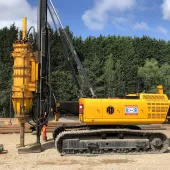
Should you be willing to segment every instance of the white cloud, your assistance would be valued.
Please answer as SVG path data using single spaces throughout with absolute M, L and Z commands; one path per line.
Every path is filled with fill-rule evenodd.
M 127 19 L 123 17 L 114 17 L 113 20 L 114 21 L 117 23 L 121 23 L 120 24 L 129 22 L 128 19 Z
M 131 24 L 130 19 L 129 21 L 129 17 L 128 19 L 123 17 L 113 17 L 112 24 L 117 28 L 121 30 L 123 30 L 127 29 L 127 26 L 128 28 Z
M 125 12 L 132 9 L 135 5 L 136 4 L 136 0 L 117 0 L 119 1 L 113 0 L 95 0 L 95 3 L 94 8 L 88 10 L 83 14 L 82 18 L 85 24 L 89 29 L 94 30 L 103 30 L 105 26 L 108 21 L 109 17 L 108 14 L 111 13 L 116 14 L 120 13 Z
M 163 0 L 163 4 L 161 5 L 163 18 L 165 20 L 170 20 L 170 0 Z
M 37 22 L 37 7 L 31 7 L 27 0 L 0 0 L 0 28 L 7 26 L 8 28 L 11 24 L 15 23 L 16 26 L 20 28 L 22 27 L 22 19 L 23 17 L 27 17 L 28 21 L 28 28 L 32 26 L 35 26 L 36 28 Z
M 148 23 L 142 22 L 138 22 L 140 23 L 136 23 L 133 27 L 134 29 L 143 30 L 149 30 L 151 28 L 146 24 Z
M 168 31 L 164 28 L 160 26 L 158 28 L 157 26 L 157 31 L 165 35 L 167 35 Z

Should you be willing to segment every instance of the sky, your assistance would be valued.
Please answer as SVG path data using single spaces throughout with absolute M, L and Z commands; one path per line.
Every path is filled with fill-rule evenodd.
M 75 36 L 82 36 L 84 40 L 87 36 L 98 36 L 101 34 L 106 36 L 108 35 L 133 36 L 131 37 L 137 36 L 142 37 L 140 36 L 146 35 L 158 39 L 170 40 L 170 0 L 52 0 L 58 12 L 62 22 L 64 26 L 68 25 Z M 28 27 L 35 26 L 36 28 L 37 22 L 37 8 L 38 0 L 0 0 L 0 28 L 5 26 L 9 26 L 14 23 L 17 27 L 21 28 L 21 20 L 24 16 L 28 18 Z M 52 22 L 49 16 L 49 23 L 53 26 Z

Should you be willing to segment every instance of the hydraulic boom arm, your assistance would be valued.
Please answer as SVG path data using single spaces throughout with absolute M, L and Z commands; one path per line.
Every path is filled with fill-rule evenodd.
M 64 54 L 66 57 L 71 67 L 74 79 L 80 92 L 81 97 L 83 97 L 83 91 L 81 87 L 77 77 L 75 71 L 71 62 L 70 56 L 74 56 L 73 57 L 76 63 L 78 71 L 81 76 L 83 83 L 84 84 L 88 87 L 91 93 L 92 97 L 95 97 L 95 94 L 91 85 L 89 81 L 86 73 L 81 63 L 79 58 L 71 41 L 70 40 L 68 35 L 66 31 L 63 26 L 63 25 L 55 8 L 51 0 L 50 1 L 50 3 L 55 15 L 60 26 L 60 29 L 57 28 L 57 25 L 54 19 L 53 15 L 49 6 L 48 7 L 49 11 L 55 26 L 58 32 L 61 42 L 63 49 Z

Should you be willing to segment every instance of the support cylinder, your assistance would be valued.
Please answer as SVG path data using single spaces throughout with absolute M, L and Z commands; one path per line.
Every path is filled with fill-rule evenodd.
M 27 18 L 25 16 L 22 20 L 22 40 L 25 40 L 27 35 Z

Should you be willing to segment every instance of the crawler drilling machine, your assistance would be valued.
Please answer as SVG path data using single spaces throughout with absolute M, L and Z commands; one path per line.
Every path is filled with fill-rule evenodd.
M 13 93 L 12 97 L 15 116 L 19 120 L 21 127 L 21 139 L 19 152 L 28 151 L 37 152 L 41 152 L 40 135 L 40 129 L 47 119 L 42 122 L 43 113 L 47 111 L 50 115 L 51 110 L 58 110 L 54 107 L 57 103 L 51 90 L 50 77 L 50 27 L 47 20 L 47 10 L 48 10 L 59 36 L 64 55 L 69 62 L 74 78 L 80 94 L 77 102 L 78 106 L 75 112 L 78 112 L 81 125 L 71 125 L 73 126 L 64 125 L 54 128 L 53 137 L 55 141 L 55 146 L 58 152 L 62 154 L 99 154 L 132 153 L 162 153 L 166 151 L 169 146 L 169 141 L 167 137 L 164 133 L 153 131 L 141 130 L 138 125 L 143 124 L 161 124 L 169 121 L 170 115 L 169 109 L 170 103 L 166 94 L 163 93 L 163 87 L 158 85 L 158 93 L 154 94 L 144 93 L 140 93 L 136 95 L 128 95 L 123 98 L 97 98 L 88 80 L 86 73 L 68 36 L 63 26 L 56 10 L 51 0 L 39 0 L 38 23 L 37 35 L 33 32 L 33 38 L 29 39 L 29 33 L 32 28 L 27 33 L 26 28 L 26 18 L 23 19 L 23 23 L 22 38 L 18 38 L 14 44 L 14 50 L 12 54 L 14 58 L 13 89 Z M 35 123 L 34 125 L 37 129 L 37 143 L 30 148 L 24 148 L 24 126 L 30 115 Z M 80 73 L 84 84 L 86 84 L 92 96 L 85 97 L 75 70 L 71 62 L 71 57 L 73 57 L 77 65 L 78 74 Z M 71 109 L 71 104 L 66 101 L 65 106 L 67 110 Z

